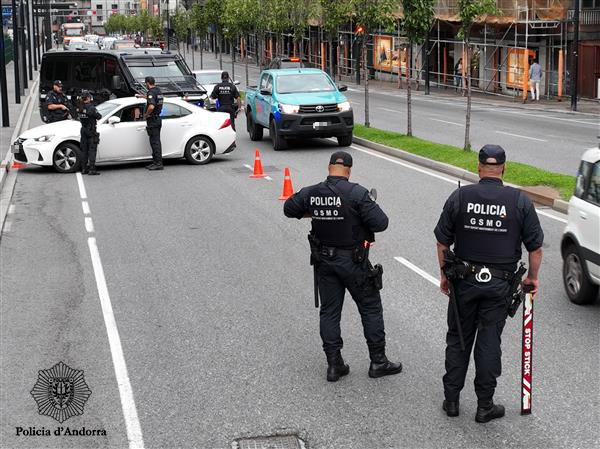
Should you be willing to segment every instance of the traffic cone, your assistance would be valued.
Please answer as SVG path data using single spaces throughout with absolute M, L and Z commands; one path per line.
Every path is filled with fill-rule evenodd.
M 249 177 L 252 178 L 263 178 L 267 176 L 264 173 L 260 157 L 260 153 L 258 149 L 256 149 L 255 152 L 255 158 L 253 170 L 253 174 Z
M 12 169 L 16 169 L 25 168 L 26 166 L 27 165 L 19 162 L 13 162 L 11 168 Z
M 282 194 L 279 198 L 279 200 L 286 200 L 291 196 L 294 194 L 290 173 L 289 167 L 285 167 L 284 172 L 284 177 L 283 190 Z

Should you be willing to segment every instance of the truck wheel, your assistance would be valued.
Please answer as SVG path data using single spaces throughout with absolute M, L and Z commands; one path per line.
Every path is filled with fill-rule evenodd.
M 276 125 L 275 120 L 272 119 L 270 122 L 269 131 L 270 135 L 273 145 L 275 151 L 283 150 L 288 148 L 288 144 L 286 140 L 278 134 Z
M 247 110 L 246 114 L 247 120 L 247 129 L 251 141 L 258 141 L 262 140 L 263 136 L 263 127 L 259 125 L 255 124 L 252 118 L 252 114 L 250 110 Z
M 565 290 L 571 302 L 580 305 L 593 303 L 596 299 L 598 295 L 599 287 L 593 284 L 588 277 L 583 265 L 585 262 L 580 256 L 575 245 L 571 244 L 565 250 L 563 261 L 563 279 Z
M 338 146 L 343 147 L 350 146 L 352 143 L 353 136 L 352 134 L 348 134 L 348 135 L 337 136 Z

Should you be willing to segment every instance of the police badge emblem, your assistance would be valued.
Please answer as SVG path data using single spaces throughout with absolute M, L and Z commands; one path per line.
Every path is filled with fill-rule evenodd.
M 85 381 L 83 370 L 76 370 L 69 367 L 61 361 L 48 370 L 39 370 L 37 381 L 30 393 L 38 405 L 39 414 L 49 416 L 61 423 L 73 416 L 78 415 L 82 415 L 84 411 L 84 405 L 91 394 L 91 391 Z

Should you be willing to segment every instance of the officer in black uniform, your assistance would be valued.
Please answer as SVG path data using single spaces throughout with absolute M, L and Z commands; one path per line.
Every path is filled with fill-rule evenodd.
M 529 285 L 536 293 L 538 286 L 538 272 L 541 265 L 543 234 L 534 206 L 529 198 L 519 190 L 503 185 L 502 178 L 504 173 L 506 156 L 503 149 L 496 145 L 485 145 L 479 152 L 479 183 L 462 187 L 453 192 L 446 202 L 435 230 L 439 263 L 442 268 L 440 289 L 443 293 L 452 297 L 448 308 L 448 325 L 445 367 L 446 371 L 443 380 L 445 397 L 443 408 L 449 416 L 459 416 L 459 396 L 463 387 L 473 344 L 476 373 L 474 384 L 478 402 L 476 422 L 485 422 L 504 416 L 504 407 L 493 403 L 493 397 L 501 369 L 501 336 L 508 313 L 512 283 L 517 265 L 521 258 L 522 243 L 529 253 L 529 271 L 522 285 Z M 456 266 L 464 267 L 464 276 L 452 281 L 447 278 L 444 255 L 452 244 L 457 259 Z M 453 309 L 452 298 L 456 298 L 457 311 Z M 461 334 L 464 339 L 464 351 L 461 347 Z
M 215 85 L 210 97 L 218 100 L 218 105 L 217 110 L 220 112 L 230 113 L 231 125 L 235 132 L 235 119 L 237 112 L 241 107 L 241 99 L 238 90 L 231 80 L 230 80 L 228 72 L 224 71 L 221 75 L 221 83 Z M 236 105 L 233 105 L 235 101 Z
M 356 303 L 360 314 L 371 360 L 369 376 L 373 378 L 400 373 L 403 364 L 390 362 L 385 355 L 385 336 L 382 303 L 380 295 L 382 267 L 378 264 L 374 269 L 368 259 L 368 249 L 374 238 L 374 233 L 384 231 L 388 226 L 388 218 L 365 188 L 357 184 L 348 182 L 352 165 L 352 155 L 342 151 L 332 154 L 329 165 L 329 175 L 326 181 L 303 189 L 289 198 L 284 204 L 284 212 L 287 217 L 300 219 L 306 217 L 312 218 L 312 229 L 309 239 L 311 246 L 311 259 L 315 267 L 315 276 L 321 300 L 320 313 L 320 333 L 328 363 L 327 380 L 332 382 L 349 373 L 349 367 L 344 361 L 341 354 L 343 343 L 341 336 L 340 323 L 343 302 L 346 288 Z
M 162 120 L 160 116 L 163 104 L 163 96 L 161 90 L 155 86 L 155 79 L 149 76 L 145 78 L 145 84 L 148 90 L 146 95 L 147 103 L 145 114 L 147 125 L 147 131 L 151 145 L 153 162 L 146 167 L 149 170 L 163 170 L 162 155 L 162 149 L 160 135 L 162 124 Z
M 69 109 L 67 106 L 68 99 L 61 90 L 63 86 L 61 80 L 55 80 L 53 84 L 53 89 L 47 96 L 46 100 L 47 110 L 48 108 L 47 122 L 51 123 L 68 119 L 69 117 Z
M 97 148 L 99 141 L 99 134 L 96 129 L 97 120 L 102 117 L 93 104 L 91 94 L 87 91 L 82 91 L 81 98 L 83 103 L 79 109 L 79 119 L 81 123 L 80 140 L 80 146 L 82 157 L 81 174 L 97 175 L 101 174 L 96 169 L 95 163 L 96 159 Z

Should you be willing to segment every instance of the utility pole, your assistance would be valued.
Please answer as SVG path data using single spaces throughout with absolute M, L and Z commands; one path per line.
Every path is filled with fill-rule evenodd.
M 31 6 L 30 10 L 31 18 L 31 28 L 32 38 L 31 40 L 32 44 L 34 67 L 35 71 L 39 70 L 38 69 L 38 60 L 39 60 L 37 51 L 38 43 L 38 39 L 36 23 L 37 21 L 35 7 L 36 9 L 35 0 L 30 0 L 30 4 Z
M 19 43 L 17 27 L 18 23 L 17 18 L 17 9 L 16 0 L 12 0 L 12 18 L 13 40 L 13 58 L 15 94 L 15 103 L 20 104 L 21 102 L 20 74 L 19 59 Z
M 8 98 L 7 85 L 6 70 L 2 70 L 0 73 L 0 97 L 2 105 L 2 127 L 9 127 L 10 125 L 9 115 Z M 5 59 L 5 50 L 4 31 L 3 29 L 0 38 L 0 67 L 5 67 L 6 62 Z
M 22 75 L 23 89 L 28 89 L 27 72 L 27 66 L 26 47 L 27 43 L 25 37 L 25 18 L 23 0 L 20 0 L 19 13 L 19 27 L 18 27 L 20 35 L 19 40 L 20 40 L 21 58 L 23 68 Z
M 572 65 L 570 85 L 571 87 L 571 111 L 577 111 L 578 89 L 578 65 L 579 35 L 580 13 L 580 0 L 574 0 L 574 14 L 573 23 L 574 29 L 572 47 Z
M 33 82 L 33 78 L 32 47 L 32 28 L 30 25 L 30 15 L 29 11 L 30 5 L 30 0 L 25 3 L 25 0 L 22 0 L 22 5 L 24 17 L 23 25 L 24 29 L 24 36 L 27 29 L 26 37 L 25 41 L 26 45 L 25 49 L 26 49 L 28 56 L 28 70 L 29 80 Z
M 430 70 L 429 59 L 430 37 L 430 30 L 428 30 L 426 37 L 425 43 L 425 47 L 423 52 L 423 56 L 425 59 L 425 90 L 424 94 L 429 96 L 430 92 Z

